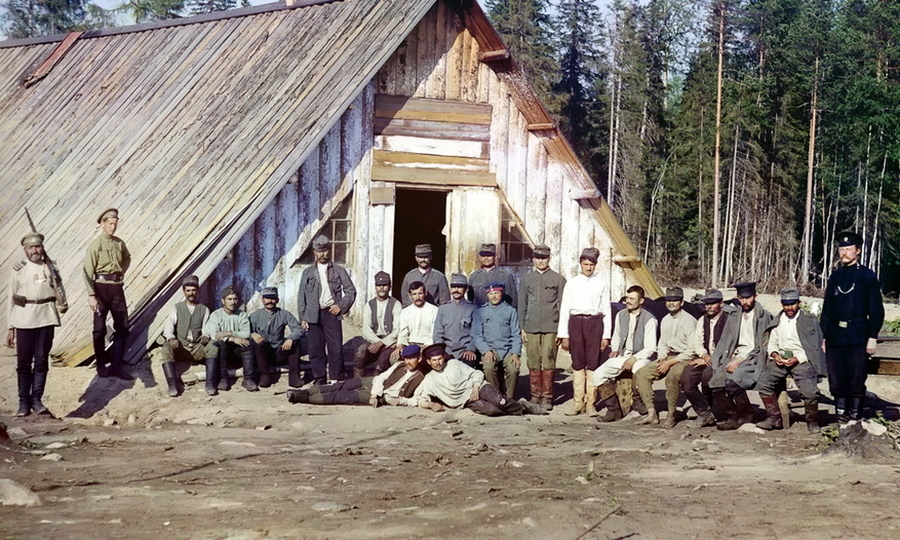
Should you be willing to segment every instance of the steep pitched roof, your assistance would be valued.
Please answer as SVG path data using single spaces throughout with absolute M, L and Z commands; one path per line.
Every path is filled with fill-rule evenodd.
M 121 211 L 120 231 L 135 257 L 125 285 L 138 330 L 162 293 L 176 288 L 173 278 L 191 270 L 204 258 L 221 259 L 259 215 L 354 98 L 427 11 L 435 0 L 347 0 L 298 3 L 290 7 L 280 3 L 213 16 L 85 34 L 62 53 L 44 78 L 28 87 L 21 83 L 53 53 L 62 37 L 0 43 L 0 166 L 5 196 L 0 200 L 0 235 L 8 243 L 0 254 L 0 267 L 8 268 L 23 256 L 17 240 L 28 230 L 23 208 L 29 209 L 67 283 L 71 308 L 55 343 L 70 355 L 83 355 L 89 348 L 90 320 L 80 267 L 87 244 L 95 235 L 97 213 L 112 205 Z M 1 282 L 0 298 L 8 298 L 8 283 Z

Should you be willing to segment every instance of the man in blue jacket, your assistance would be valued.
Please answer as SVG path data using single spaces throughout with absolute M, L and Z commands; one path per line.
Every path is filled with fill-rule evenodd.
M 500 388 L 498 372 L 501 362 L 504 371 L 505 393 L 506 398 L 512 400 L 514 395 L 521 361 L 520 357 L 522 345 L 519 323 L 516 309 L 503 301 L 504 293 L 504 283 L 489 283 L 485 288 L 488 302 L 474 313 L 472 327 L 472 341 L 481 355 L 484 374 L 488 383 Z

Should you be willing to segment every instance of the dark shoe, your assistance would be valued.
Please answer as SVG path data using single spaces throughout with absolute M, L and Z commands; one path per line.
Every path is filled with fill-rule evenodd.
M 96 367 L 97 376 L 100 378 L 105 378 L 109 377 L 109 370 L 107 365 L 98 363 L 97 362 Z
M 848 399 L 848 404 L 847 413 L 850 420 L 862 420 L 864 417 L 863 413 L 864 403 L 864 399 L 859 397 L 852 397 Z
M 250 392 L 259 392 L 259 386 L 251 379 L 243 378 L 241 385 L 246 390 Z
M 717 424 L 717 429 L 722 430 L 736 430 L 743 424 L 738 421 L 738 410 L 736 405 L 732 399 L 727 395 L 725 391 L 720 389 L 713 392 L 713 399 L 719 406 L 728 418 L 723 422 Z
M 259 382 L 258 386 L 261 388 L 268 388 L 272 386 L 272 374 L 269 372 L 261 372 L 259 376 Z
M 317 378 L 313 380 L 312 384 L 316 386 L 323 386 L 328 384 L 328 382 L 326 378 Z
M 783 422 L 779 406 L 778 407 L 777 396 L 773 394 L 767 395 L 761 395 L 760 396 L 764 404 L 767 415 L 766 419 L 756 424 L 757 427 L 764 430 L 778 430 L 783 429 Z
M 124 381 L 133 381 L 134 377 L 126 371 L 125 367 L 121 364 L 116 363 L 109 366 L 108 371 L 108 376 L 114 377 Z
M 309 403 L 309 391 L 305 389 L 293 388 L 289 388 L 286 393 L 288 401 L 291 403 Z
M 165 376 L 168 388 L 168 395 L 171 397 L 176 397 L 180 394 L 179 387 L 180 378 L 178 376 L 175 362 L 169 361 L 162 364 L 163 371 Z
M 714 416 L 710 410 L 706 410 L 698 412 L 698 417 L 691 421 L 690 426 L 694 428 L 699 428 L 711 426 L 716 426 L 716 420 Z
M 805 402 L 804 406 L 805 408 L 805 415 L 808 431 L 813 434 L 818 434 L 821 430 L 818 421 L 818 400 L 810 400 Z
M 754 423 L 754 411 L 746 390 L 739 388 L 732 393 L 732 398 L 736 406 L 737 410 L 739 426 L 748 423 Z M 777 408 L 777 397 L 775 403 L 780 419 L 780 409 Z
M 548 415 L 547 411 L 539 404 L 534 403 L 529 401 L 524 398 L 520 398 L 518 401 L 521 405 L 523 409 L 526 414 L 535 415 Z
M 52 417 L 52 415 L 46 406 L 42 402 L 42 398 L 44 394 L 47 376 L 47 372 L 33 372 L 31 403 L 31 408 L 33 413 Z
M 846 423 L 849 421 L 849 417 L 847 413 L 847 399 L 842 397 L 835 397 L 835 410 L 836 420 L 840 423 Z
M 618 397 L 614 392 L 612 395 L 605 400 L 606 410 L 605 414 L 601 416 L 598 416 L 598 421 L 607 423 L 621 420 L 623 416 Z
M 31 372 L 27 373 L 17 373 L 19 407 L 15 416 L 18 417 L 24 417 L 29 415 L 32 411 L 32 401 L 33 375 Z
M 25 417 L 31 414 L 31 408 L 29 403 L 27 402 L 20 401 L 18 410 L 15 414 L 16 417 Z
M 218 387 L 218 379 L 220 375 L 219 366 L 219 362 L 217 358 L 206 358 L 205 361 L 206 374 L 205 387 L 206 393 L 210 396 L 214 396 L 218 395 L 217 385 Z

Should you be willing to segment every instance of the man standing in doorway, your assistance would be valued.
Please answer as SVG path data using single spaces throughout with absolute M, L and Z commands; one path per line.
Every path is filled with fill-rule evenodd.
M 131 256 L 124 242 L 115 235 L 119 218 L 118 209 L 110 208 L 101 213 L 97 221 L 103 231 L 89 244 L 83 267 L 83 272 L 87 287 L 89 305 L 93 313 L 93 342 L 98 376 L 103 377 L 112 376 L 125 380 L 133 380 L 132 376 L 126 372 L 124 359 L 129 332 L 127 307 L 124 292 L 124 277 L 131 263 Z M 111 355 L 106 351 L 106 321 L 108 313 L 112 313 L 114 333 Z
M 308 332 L 309 356 L 315 384 L 324 384 L 329 378 L 333 381 L 339 380 L 343 373 L 343 347 L 342 316 L 347 313 L 355 300 L 356 290 L 345 268 L 332 262 L 330 256 L 330 241 L 325 235 L 320 235 L 313 241 L 312 248 L 316 263 L 306 268 L 301 275 L 298 297 L 298 311 L 302 329 Z M 300 382 L 299 373 L 290 373 L 289 381 Z
M 596 388 L 593 383 L 593 372 L 600 366 L 600 353 L 609 346 L 610 336 L 610 311 L 609 294 L 606 282 L 595 270 L 599 256 L 599 250 L 593 247 L 583 249 L 579 260 L 581 272 L 566 283 L 560 308 L 560 317 L 557 333 L 564 351 L 570 351 L 572 358 L 573 380 L 573 408 L 565 414 L 572 416 L 584 413 L 586 408 L 595 413 Z
M 422 282 L 425 286 L 426 295 L 425 299 L 428 303 L 439 306 L 449 301 L 450 297 L 448 282 L 444 274 L 431 266 L 433 260 L 431 244 L 420 244 L 415 247 L 415 256 L 417 267 L 409 271 L 405 276 L 402 283 L 402 292 L 406 292 L 412 282 Z M 412 302 L 412 297 L 404 295 L 401 300 L 404 308 L 409 306 Z
M 552 410 L 554 370 L 556 366 L 557 345 L 557 334 L 560 316 L 560 306 L 566 282 L 564 277 L 549 268 L 550 248 L 545 245 L 538 245 L 533 248 L 533 259 L 534 269 L 524 276 L 519 292 L 518 316 L 522 331 L 522 341 L 524 342 L 529 373 L 532 403 L 541 405 L 548 410 Z
M 514 277 L 508 272 L 497 266 L 496 245 L 491 243 L 482 243 L 478 253 L 480 262 L 480 268 L 474 271 L 469 278 L 469 297 L 479 309 L 488 302 L 484 287 L 490 283 L 501 283 L 504 288 L 504 300 L 514 308 L 518 307 L 518 297 Z
M 862 418 L 867 378 L 866 362 L 868 357 L 876 352 L 877 338 L 884 320 L 884 312 L 879 281 L 874 272 L 859 262 L 863 238 L 854 232 L 845 232 L 837 235 L 840 264 L 832 273 L 827 283 L 822 314 L 822 325 L 825 342 L 826 360 L 830 389 L 835 401 L 835 411 L 839 422 Z

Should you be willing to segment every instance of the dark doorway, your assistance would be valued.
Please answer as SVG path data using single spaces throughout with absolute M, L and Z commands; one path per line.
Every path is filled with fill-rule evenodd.
M 409 189 L 397 189 L 395 193 L 395 222 L 392 277 L 394 283 L 393 294 L 399 300 L 407 291 L 401 291 L 402 281 L 406 273 L 415 267 L 415 245 L 428 243 L 432 245 L 433 255 L 432 266 L 443 273 L 446 262 L 446 239 L 442 232 L 446 222 L 446 206 L 447 192 Z

